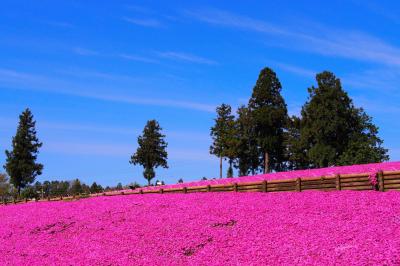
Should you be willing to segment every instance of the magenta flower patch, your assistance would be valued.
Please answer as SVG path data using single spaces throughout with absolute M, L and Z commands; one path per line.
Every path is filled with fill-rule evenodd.
M 306 191 L 299 193 L 204 193 L 182 194 L 151 194 L 92 198 L 71 202 L 43 202 L 0 206 L 0 265 L 345 265 L 400 265 L 400 192 L 353 191 L 317 192 Z

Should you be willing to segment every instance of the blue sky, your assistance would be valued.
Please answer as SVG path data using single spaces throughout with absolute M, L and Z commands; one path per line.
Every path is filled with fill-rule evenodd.
M 44 142 L 39 159 L 46 167 L 39 180 L 79 178 L 87 183 L 97 181 L 104 185 L 134 182 L 145 183 L 141 167 L 134 167 L 127 162 L 137 146 L 137 137 L 148 119 L 158 119 L 167 137 L 170 169 L 156 171 L 159 178 L 173 184 L 180 178 L 187 180 L 218 176 L 218 160 L 208 154 L 210 142 L 209 130 L 213 123 L 215 107 L 224 102 L 236 107 L 247 102 L 261 67 L 269 66 L 276 71 L 283 86 L 283 94 L 291 114 L 298 114 L 307 97 L 307 88 L 315 84 L 315 74 L 324 70 L 334 71 L 358 107 L 363 107 L 380 128 L 380 135 L 390 152 L 391 160 L 400 160 L 400 144 L 396 141 L 400 130 L 397 120 L 400 114 L 400 4 L 396 1 L 311 1 L 233 1 L 20 1 L 1 1 L 0 18 L 0 150 L 8 149 L 16 129 L 19 113 L 26 107 L 31 108 L 37 121 L 38 136 Z M 0 163 L 4 165 L 5 155 L 0 152 Z

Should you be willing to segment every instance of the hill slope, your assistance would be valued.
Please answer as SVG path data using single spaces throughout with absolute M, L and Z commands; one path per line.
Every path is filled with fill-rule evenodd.
M 188 264 L 203 265 L 270 264 L 319 264 L 323 265 L 342 264 L 384 264 L 389 265 L 400 264 L 400 192 L 381 193 L 372 191 L 359 192 L 351 191 L 340 192 L 262 193 L 208 193 L 160 195 L 156 194 L 90 198 L 73 202 L 43 202 L 4 206 L 0 207 L 0 265 L 144 265 Z

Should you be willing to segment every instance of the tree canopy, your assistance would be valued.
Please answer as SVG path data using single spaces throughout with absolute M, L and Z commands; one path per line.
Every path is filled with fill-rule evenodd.
M 382 147 L 383 141 L 377 136 L 378 128 L 372 123 L 372 119 L 366 114 L 362 108 L 356 108 L 348 95 L 342 88 L 340 80 L 331 72 L 325 71 L 316 75 L 317 87 L 308 88 L 309 98 L 301 110 L 300 135 L 294 143 L 297 151 L 293 150 L 292 161 L 303 166 L 305 160 L 310 167 L 324 167 L 336 165 L 378 162 L 388 160 L 387 150 Z
M 34 182 L 35 178 L 42 173 L 43 165 L 36 162 L 39 149 L 43 144 L 38 139 L 36 135 L 35 122 L 33 118 L 33 115 L 29 109 L 26 109 L 19 117 L 19 123 L 16 134 L 12 140 L 12 150 L 10 151 L 6 150 L 6 163 L 4 167 L 10 177 L 10 181 L 17 189 L 19 194 L 21 189 Z
M 159 167 L 168 168 L 167 160 L 168 158 L 168 154 L 166 150 L 167 146 L 165 139 L 165 135 L 162 134 L 162 129 L 159 124 L 156 120 L 149 120 L 144 128 L 142 135 L 138 137 L 138 146 L 137 150 L 131 157 L 130 163 L 136 165 L 138 164 L 144 167 L 143 176 L 148 182 L 149 186 L 151 181 L 155 176 L 155 168 Z
M 355 107 L 352 100 L 342 86 L 340 80 L 333 73 L 325 71 L 316 75 L 317 86 L 308 88 L 309 97 L 302 108 L 300 116 L 288 116 L 285 102 L 281 94 L 282 86 L 274 71 L 269 68 L 263 68 L 260 73 L 247 106 L 240 106 L 237 111 L 236 117 L 231 114 L 231 106 L 223 104 L 217 108 L 217 117 L 211 131 L 213 142 L 209 151 L 220 158 L 220 176 L 222 176 L 222 159 L 228 158 L 230 163 L 234 162 L 234 167 L 238 169 L 240 175 L 256 174 L 262 168 L 264 172 L 291 169 L 303 169 L 341 165 L 359 164 L 385 161 L 389 159 L 387 149 L 383 148 L 383 141 L 378 135 L 378 128 L 362 108 Z M 228 168 L 228 177 L 233 175 L 232 168 Z
M 249 108 L 254 124 L 255 137 L 257 141 L 259 152 L 263 162 L 264 173 L 274 170 L 278 171 L 283 169 L 285 160 L 284 133 L 288 118 L 286 104 L 281 94 L 282 86 L 274 71 L 269 68 L 263 68 L 260 73 L 257 81 L 253 89 L 252 95 L 249 101 Z
M 232 114 L 231 106 L 226 104 L 216 107 L 217 117 L 214 119 L 215 123 L 211 130 L 211 135 L 213 142 L 210 148 L 210 154 L 215 155 L 220 158 L 220 178 L 222 178 L 222 160 L 227 157 L 229 161 L 229 168 L 227 174 L 230 178 L 233 174 L 232 166 L 236 155 L 235 118 Z

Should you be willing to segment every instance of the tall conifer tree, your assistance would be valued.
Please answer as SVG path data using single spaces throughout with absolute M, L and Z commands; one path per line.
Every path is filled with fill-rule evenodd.
M 248 175 L 250 173 L 255 174 L 260 166 L 260 161 L 255 132 L 254 122 L 249 110 L 246 106 L 242 106 L 237 109 L 236 130 L 236 136 L 237 141 L 236 150 L 236 155 L 235 166 L 239 171 L 239 175 L 242 176 Z
M 231 170 L 227 172 L 232 171 L 232 167 L 233 161 L 235 157 L 235 132 L 235 122 L 234 115 L 231 114 L 231 105 L 223 104 L 216 108 L 217 114 L 215 121 L 215 125 L 211 129 L 211 135 L 213 142 L 210 148 L 210 153 L 219 157 L 220 161 L 220 178 L 222 178 L 222 162 L 224 158 L 229 158 L 230 168 Z
M 14 185 L 17 189 L 19 195 L 21 190 L 21 189 L 34 182 L 35 178 L 42 173 L 43 165 L 36 162 L 39 149 L 43 144 L 38 139 L 36 135 L 35 123 L 31 110 L 27 109 L 19 116 L 19 123 L 16 134 L 13 138 L 12 143 L 12 150 L 10 151 L 6 150 L 6 163 L 4 167 L 10 177 L 10 183 Z
M 303 149 L 306 153 L 309 163 L 309 167 L 324 167 L 336 165 L 378 162 L 388 160 L 387 150 L 382 147 L 382 141 L 377 135 L 378 129 L 372 122 L 371 118 L 361 109 L 355 107 L 351 99 L 348 95 L 342 88 L 340 80 L 331 72 L 325 71 L 316 75 L 317 85 L 319 86 L 309 88 L 309 98 L 302 109 L 301 127 L 300 132 Z
M 288 119 L 286 103 L 281 95 L 282 86 L 275 73 L 271 68 L 263 68 L 260 73 L 249 102 L 249 108 L 254 122 L 256 139 L 259 147 L 260 156 L 263 160 L 263 165 L 264 173 L 270 172 L 272 170 L 282 170 L 285 166 L 284 130 Z
M 142 135 L 138 137 L 138 142 L 139 146 L 135 154 L 134 153 L 131 157 L 130 163 L 136 165 L 138 164 L 143 166 L 144 170 L 143 174 L 144 178 L 148 181 L 148 185 L 150 185 L 150 181 L 155 177 L 155 168 L 159 167 L 168 168 L 167 160 L 168 158 L 168 154 L 166 150 L 167 144 L 164 139 L 166 136 L 161 133 L 162 129 L 159 124 L 156 120 L 151 120 L 147 122 Z

